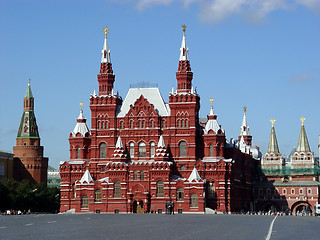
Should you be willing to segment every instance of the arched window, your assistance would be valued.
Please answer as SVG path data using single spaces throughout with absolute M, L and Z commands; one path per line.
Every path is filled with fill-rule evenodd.
M 141 171 L 140 174 L 140 180 L 144 180 L 144 171 Z
M 82 195 L 81 202 L 81 208 L 88 208 L 88 197 L 89 196 L 85 195 L 83 197 Z
M 291 194 L 295 194 L 295 189 L 293 187 L 291 190 Z
M 187 156 L 186 149 L 186 143 L 185 141 L 181 141 L 179 144 L 179 156 L 181 157 L 185 157 Z
M 154 120 L 150 120 L 150 128 L 154 128 Z
M 105 143 L 101 143 L 99 146 L 100 158 L 106 158 L 106 144 Z
M 142 128 L 145 128 L 145 120 L 142 120 Z
M 177 191 L 177 201 L 183 201 L 184 199 L 184 192 L 182 188 L 179 188 Z
M 283 194 L 286 194 L 286 190 L 285 187 L 282 191 Z
M 180 119 L 178 119 L 177 122 L 177 127 L 180 128 Z
M 164 195 L 164 185 L 163 181 L 158 181 L 157 184 L 157 193 L 156 191 L 157 197 L 163 197 Z
M 150 157 L 154 157 L 155 155 L 155 142 L 151 142 L 150 145 Z
M 270 188 L 267 188 L 266 192 L 269 196 L 271 193 L 271 192 Z
M 303 194 L 303 189 L 301 187 L 299 190 L 299 194 Z
M 209 156 L 212 157 L 213 157 L 213 145 L 210 145 L 209 148 Z
M 166 127 L 165 120 L 162 120 L 162 128 L 165 128 Z
M 188 119 L 186 119 L 185 122 L 185 127 L 187 128 L 189 126 L 188 121 Z
M 137 171 L 134 171 L 133 174 L 133 180 L 136 181 L 137 179 Z
M 312 192 L 313 191 L 309 188 L 308 190 L 308 194 L 311 194 Z
M 98 188 L 95 192 L 95 197 L 94 201 L 97 202 L 101 202 L 102 200 L 101 194 L 101 190 L 99 189 Z
M 144 142 L 140 142 L 139 145 L 139 157 L 146 157 L 146 144 Z
M 77 151 L 77 155 L 76 158 L 79 159 L 80 159 L 80 147 L 78 147 L 76 151 Z
M 133 127 L 133 120 L 130 120 L 130 125 L 129 123 L 131 130 Z
M 98 129 L 101 129 L 101 123 L 102 122 L 98 121 Z
M 120 121 L 120 129 L 123 129 L 124 127 L 124 122 L 122 121 Z
M 116 181 L 114 184 L 114 198 L 120 198 L 121 196 L 121 185 L 119 181 Z
M 134 157 L 134 143 L 132 142 L 130 142 L 129 147 L 129 151 L 131 159 L 132 158 Z
M 189 207 L 198 207 L 198 196 L 196 194 L 192 194 L 191 197 L 191 206 Z
M 138 124 L 139 128 L 142 128 L 142 123 L 139 119 Z
M 104 129 L 105 128 L 105 124 L 103 120 L 102 123 L 102 124 L 101 128 Z
M 181 122 L 181 126 L 183 129 L 184 125 L 184 120 L 182 118 Z
M 107 120 L 105 123 L 105 129 L 108 129 L 109 128 L 108 124 L 109 126 L 109 122 Z

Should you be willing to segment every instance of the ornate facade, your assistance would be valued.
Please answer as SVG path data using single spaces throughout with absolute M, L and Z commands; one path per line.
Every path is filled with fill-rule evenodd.
M 168 203 L 174 204 L 174 211 L 181 213 L 203 213 L 207 207 L 220 212 L 227 212 L 253 209 L 252 183 L 254 179 L 260 156 L 258 149 L 251 146 L 252 137 L 249 133 L 245 111 L 239 143 L 233 140 L 228 142 L 213 110 L 212 106 L 206 121 L 202 123 L 199 118 L 200 98 L 192 84 L 193 77 L 186 40 L 184 25 L 178 68 L 176 73 L 177 89 L 169 93 L 168 104 L 164 101 L 158 88 L 130 88 L 124 100 L 114 91 L 115 76 L 113 72 L 107 38 L 108 29 L 106 27 L 100 70 L 98 75 L 99 93 L 94 92 L 90 97 L 91 121 L 90 131 L 84 117 L 82 107 L 75 128 L 69 135 L 70 151 L 70 160 L 60 164 L 61 186 L 61 211 L 124 213 L 151 212 L 165 212 Z

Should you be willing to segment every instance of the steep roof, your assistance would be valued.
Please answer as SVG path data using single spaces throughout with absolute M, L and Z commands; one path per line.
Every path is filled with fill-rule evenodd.
M 198 181 L 202 180 L 196 168 L 194 166 L 194 168 L 190 175 L 188 179 L 189 182 L 192 182 L 194 179 L 196 182 L 200 182 Z
M 205 134 L 209 134 L 207 133 L 211 130 L 213 130 L 216 135 L 221 128 L 220 127 L 220 126 L 217 121 L 217 115 L 214 114 L 213 109 L 212 107 L 208 116 L 208 120 L 207 122 L 204 130 Z
M 250 135 L 249 128 L 249 126 L 247 126 L 246 109 L 247 110 L 245 106 L 244 105 L 243 111 L 244 109 L 244 112 L 242 124 L 241 129 L 240 136 L 245 136 Z
M 274 125 L 275 120 L 273 118 L 271 121 L 272 125 L 269 141 L 268 149 L 267 152 L 270 153 L 279 153 L 279 151 L 276 135 Z
M 160 116 L 169 116 L 170 114 L 170 110 L 168 106 L 164 101 L 162 97 L 158 88 L 130 88 L 124 101 L 117 116 L 118 117 L 123 117 L 127 114 L 130 109 L 130 105 L 133 105 L 137 99 L 139 99 L 142 94 L 145 99 L 147 99 L 149 103 L 154 105 L 154 107 Z
M 72 133 L 73 136 L 76 136 L 77 133 L 80 133 L 84 138 L 86 134 L 89 133 L 89 130 L 86 123 L 86 118 L 84 118 L 83 113 L 82 106 L 80 112 L 78 119 L 77 117 L 77 122 L 75 127 Z
M 30 85 L 30 78 L 28 84 L 26 91 L 25 98 L 33 98 L 33 97 Z
M 88 183 L 93 182 L 93 178 L 92 178 L 90 173 L 88 169 L 87 169 L 81 179 L 80 182 L 82 185 L 85 181 L 86 182 Z
M 300 121 L 301 119 L 302 124 L 299 136 L 298 143 L 296 151 L 301 152 L 310 152 L 310 147 L 309 145 L 307 136 L 304 125 L 305 118 L 301 117 Z

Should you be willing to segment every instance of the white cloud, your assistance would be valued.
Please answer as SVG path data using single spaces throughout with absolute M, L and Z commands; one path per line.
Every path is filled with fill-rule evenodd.
M 291 82 L 300 83 L 308 82 L 313 81 L 314 77 L 313 75 L 309 74 L 300 74 L 296 75 L 293 75 L 290 79 Z
M 252 0 L 137 0 L 136 7 L 140 10 L 144 10 L 151 7 L 160 6 L 167 6 L 174 2 L 180 2 L 185 9 L 191 6 L 189 5 L 196 4 L 199 6 L 199 16 L 201 20 L 213 23 L 216 23 L 224 20 L 231 16 L 236 15 L 242 16 L 245 19 L 253 21 L 260 21 L 264 19 L 271 13 L 278 10 L 286 10 L 293 9 L 297 6 L 303 6 L 312 11 L 317 13 L 320 12 L 320 0 Z

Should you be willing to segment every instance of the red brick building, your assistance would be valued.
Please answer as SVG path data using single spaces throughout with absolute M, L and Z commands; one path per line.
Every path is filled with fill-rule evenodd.
M 207 207 L 222 212 L 227 212 L 253 209 L 252 183 L 255 177 L 260 155 L 259 151 L 251 146 L 252 137 L 249 133 L 245 113 L 239 142 L 232 140 L 228 142 L 212 108 L 204 123 L 199 120 L 200 98 L 192 84 L 193 77 L 186 43 L 185 26 L 183 26 L 183 35 L 177 73 L 176 71 L 177 88 L 171 92 L 167 104 L 163 99 L 157 87 L 142 87 L 130 88 L 124 100 L 114 91 L 115 76 L 113 72 L 107 40 L 108 29 L 106 29 L 100 69 L 98 76 L 99 92 L 90 95 L 91 123 L 90 131 L 83 115 L 82 107 L 75 127 L 69 137 L 70 149 L 70 160 L 60 164 L 61 186 L 61 206 L 60 211 L 126 213 L 149 212 L 165 212 L 167 203 L 174 204 L 175 213 L 203 213 Z
M 268 150 L 263 159 L 261 165 L 260 180 L 255 183 L 254 191 L 255 203 L 255 209 L 258 211 L 284 211 L 294 213 L 300 212 L 309 213 L 314 210 L 314 205 L 319 203 L 319 194 L 320 186 L 319 177 L 320 171 L 318 159 L 310 149 L 304 123 L 305 120 L 302 116 L 301 121 L 302 123 L 297 146 L 287 162 L 280 152 L 279 149 L 274 126 L 275 119 L 271 120 L 272 125 L 269 143 Z
M 33 183 L 43 183 L 47 184 L 47 180 L 48 158 L 44 157 L 43 156 L 44 147 L 40 145 L 40 138 L 36 121 L 34 110 L 34 100 L 31 89 L 29 81 L 24 99 L 24 108 L 16 140 L 16 146 L 13 147 L 13 175 L 16 180 L 26 179 Z

